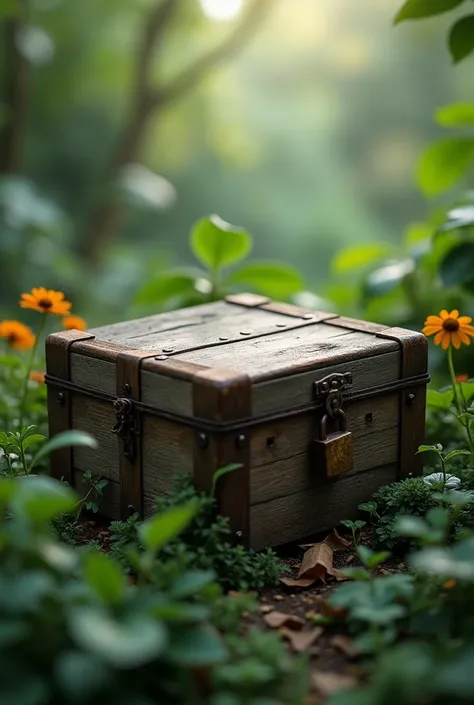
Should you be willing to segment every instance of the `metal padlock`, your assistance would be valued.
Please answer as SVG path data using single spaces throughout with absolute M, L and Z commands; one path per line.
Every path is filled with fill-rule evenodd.
M 351 432 L 347 430 L 346 417 L 343 411 L 339 408 L 335 415 L 339 420 L 339 430 L 333 433 L 328 434 L 327 429 L 328 413 L 323 416 L 320 423 L 320 438 L 313 441 L 313 449 L 314 461 L 318 474 L 323 477 L 335 477 L 347 472 L 353 468 L 353 437 Z

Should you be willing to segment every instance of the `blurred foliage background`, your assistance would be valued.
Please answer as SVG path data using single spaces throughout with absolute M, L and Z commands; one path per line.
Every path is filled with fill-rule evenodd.
M 0 0 L 0 267 L 0 317 L 11 317 L 21 291 L 40 285 L 62 289 L 91 326 L 156 311 L 177 304 L 162 296 L 143 296 L 143 287 L 179 267 L 194 267 L 188 236 L 195 222 L 212 212 L 252 233 L 254 258 L 284 261 L 302 277 L 280 291 L 280 297 L 390 324 L 421 327 L 425 316 L 447 306 L 469 306 L 472 275 L 464 273 L 465 290 L 459 289 L 456 271 L 446 279 L 440 269 L 447 245 L 437 245 L 432 235 L 456 200 L 469 205 L 472 196 L 440 187 L 433 172 L 415 177 L 420 154 L 446 129 L 432 118 L 440 106 L 472 98 L 472 61 L 453 67 L 444 38 L 453 15 L 392 26 L 401 0 L 111 0 Z M 197 298 L 206 293 L 197 277 Z M 460 244 L 450 229 L 450 246 Z M 472 135 L 474 119 L 466 121 Z M 463 183 L 469 188 L 469 171 Z

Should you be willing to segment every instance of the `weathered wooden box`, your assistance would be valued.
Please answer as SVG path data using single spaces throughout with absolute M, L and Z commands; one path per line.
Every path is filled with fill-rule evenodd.
M 168 492 L 174 473 L 192 473 L 198 487 L 209 490 L 215 470 L 232 462 L 242 466 L 218 480 L 221 513 L 229 516 L 235 536 L 253 548 L 286 543 L 330 527 L 357 512 L 357 506 L 383 484 L 421 472 L 420 457 L 415 454 L 423 440 L 427 375 L 427 339 L 421 334 L 282 304 L 259 296 L 242 293 L 222 301 L 83 332 L 68 331 L 50 336 L 47 341 L 48 403 L 51 435 L 70 428 L 86 430 L 98 438 L 99 448 L 60 449 L 52 455 L 53 473 L 80 487 L 84 470 L 109 478 L 101 510 L 112 518 L 126 518 L 131 512 L 152 513 L 155 495 Z

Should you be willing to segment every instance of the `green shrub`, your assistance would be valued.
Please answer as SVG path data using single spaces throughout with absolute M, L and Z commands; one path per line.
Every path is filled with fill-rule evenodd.
M 190 567 L 206 570 L 213 570 L 219 583 L 225 590 L 232 589 L 244 591 L 260 589 L 266 585 L 275 584 L 285 569 L 271 549 L 257 553 L 231 542 L 232 536 L 228 520 L 218 515 L 216 501 L 209 495 L 195 491 L 190 476 L 178 476 L 175 480 L 174 488 L 167 498 L 157 498 L 156 507 L 158 515 L 170 508 L 191 501 L 197 502 L 197 511 L 192 521 L 180 536 L 161 549 L 157 558 L 163 564 L 162 579 L 168 579 L 169 571 L 184 570 Z M 139 522 L 136 515 L 125 522 L 112 522 L 111 527 L 112 551 L 124 565 L 129 565 L 128 554 L 131 547 L 140 548 L 138 537 Z

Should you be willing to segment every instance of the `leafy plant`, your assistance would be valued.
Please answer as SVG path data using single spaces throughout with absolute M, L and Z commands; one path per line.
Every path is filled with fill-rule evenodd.
M 362 527 L 366 526 L 367 522 L 360 520 L 353 521 L 351 520 L 343 520 L 339 522 L 343 526 L 350 529 L 352 534 L 353 545 L 357 547 L 360 542 Z
M 229 224 L 216 215 L 195 222 L 190 234 L 190 248 L 202 268 L 182 268 L 160 275 L 142 288 L 138 293 L 136 299 L 137 304 L 171 307 L 177 307 L 217 300 L 230 293 L 249 289 L 258 293 L 280 299 L 286 299 L 301 290 L 304 285 L 301 275 L 290 265 L 276 261 L 252 261 L 240 264 L 252 251 L 252 239 L 248 232 L 242 228 Z M 229 267 L 235 267 L 232 271 L 228 272 Z

